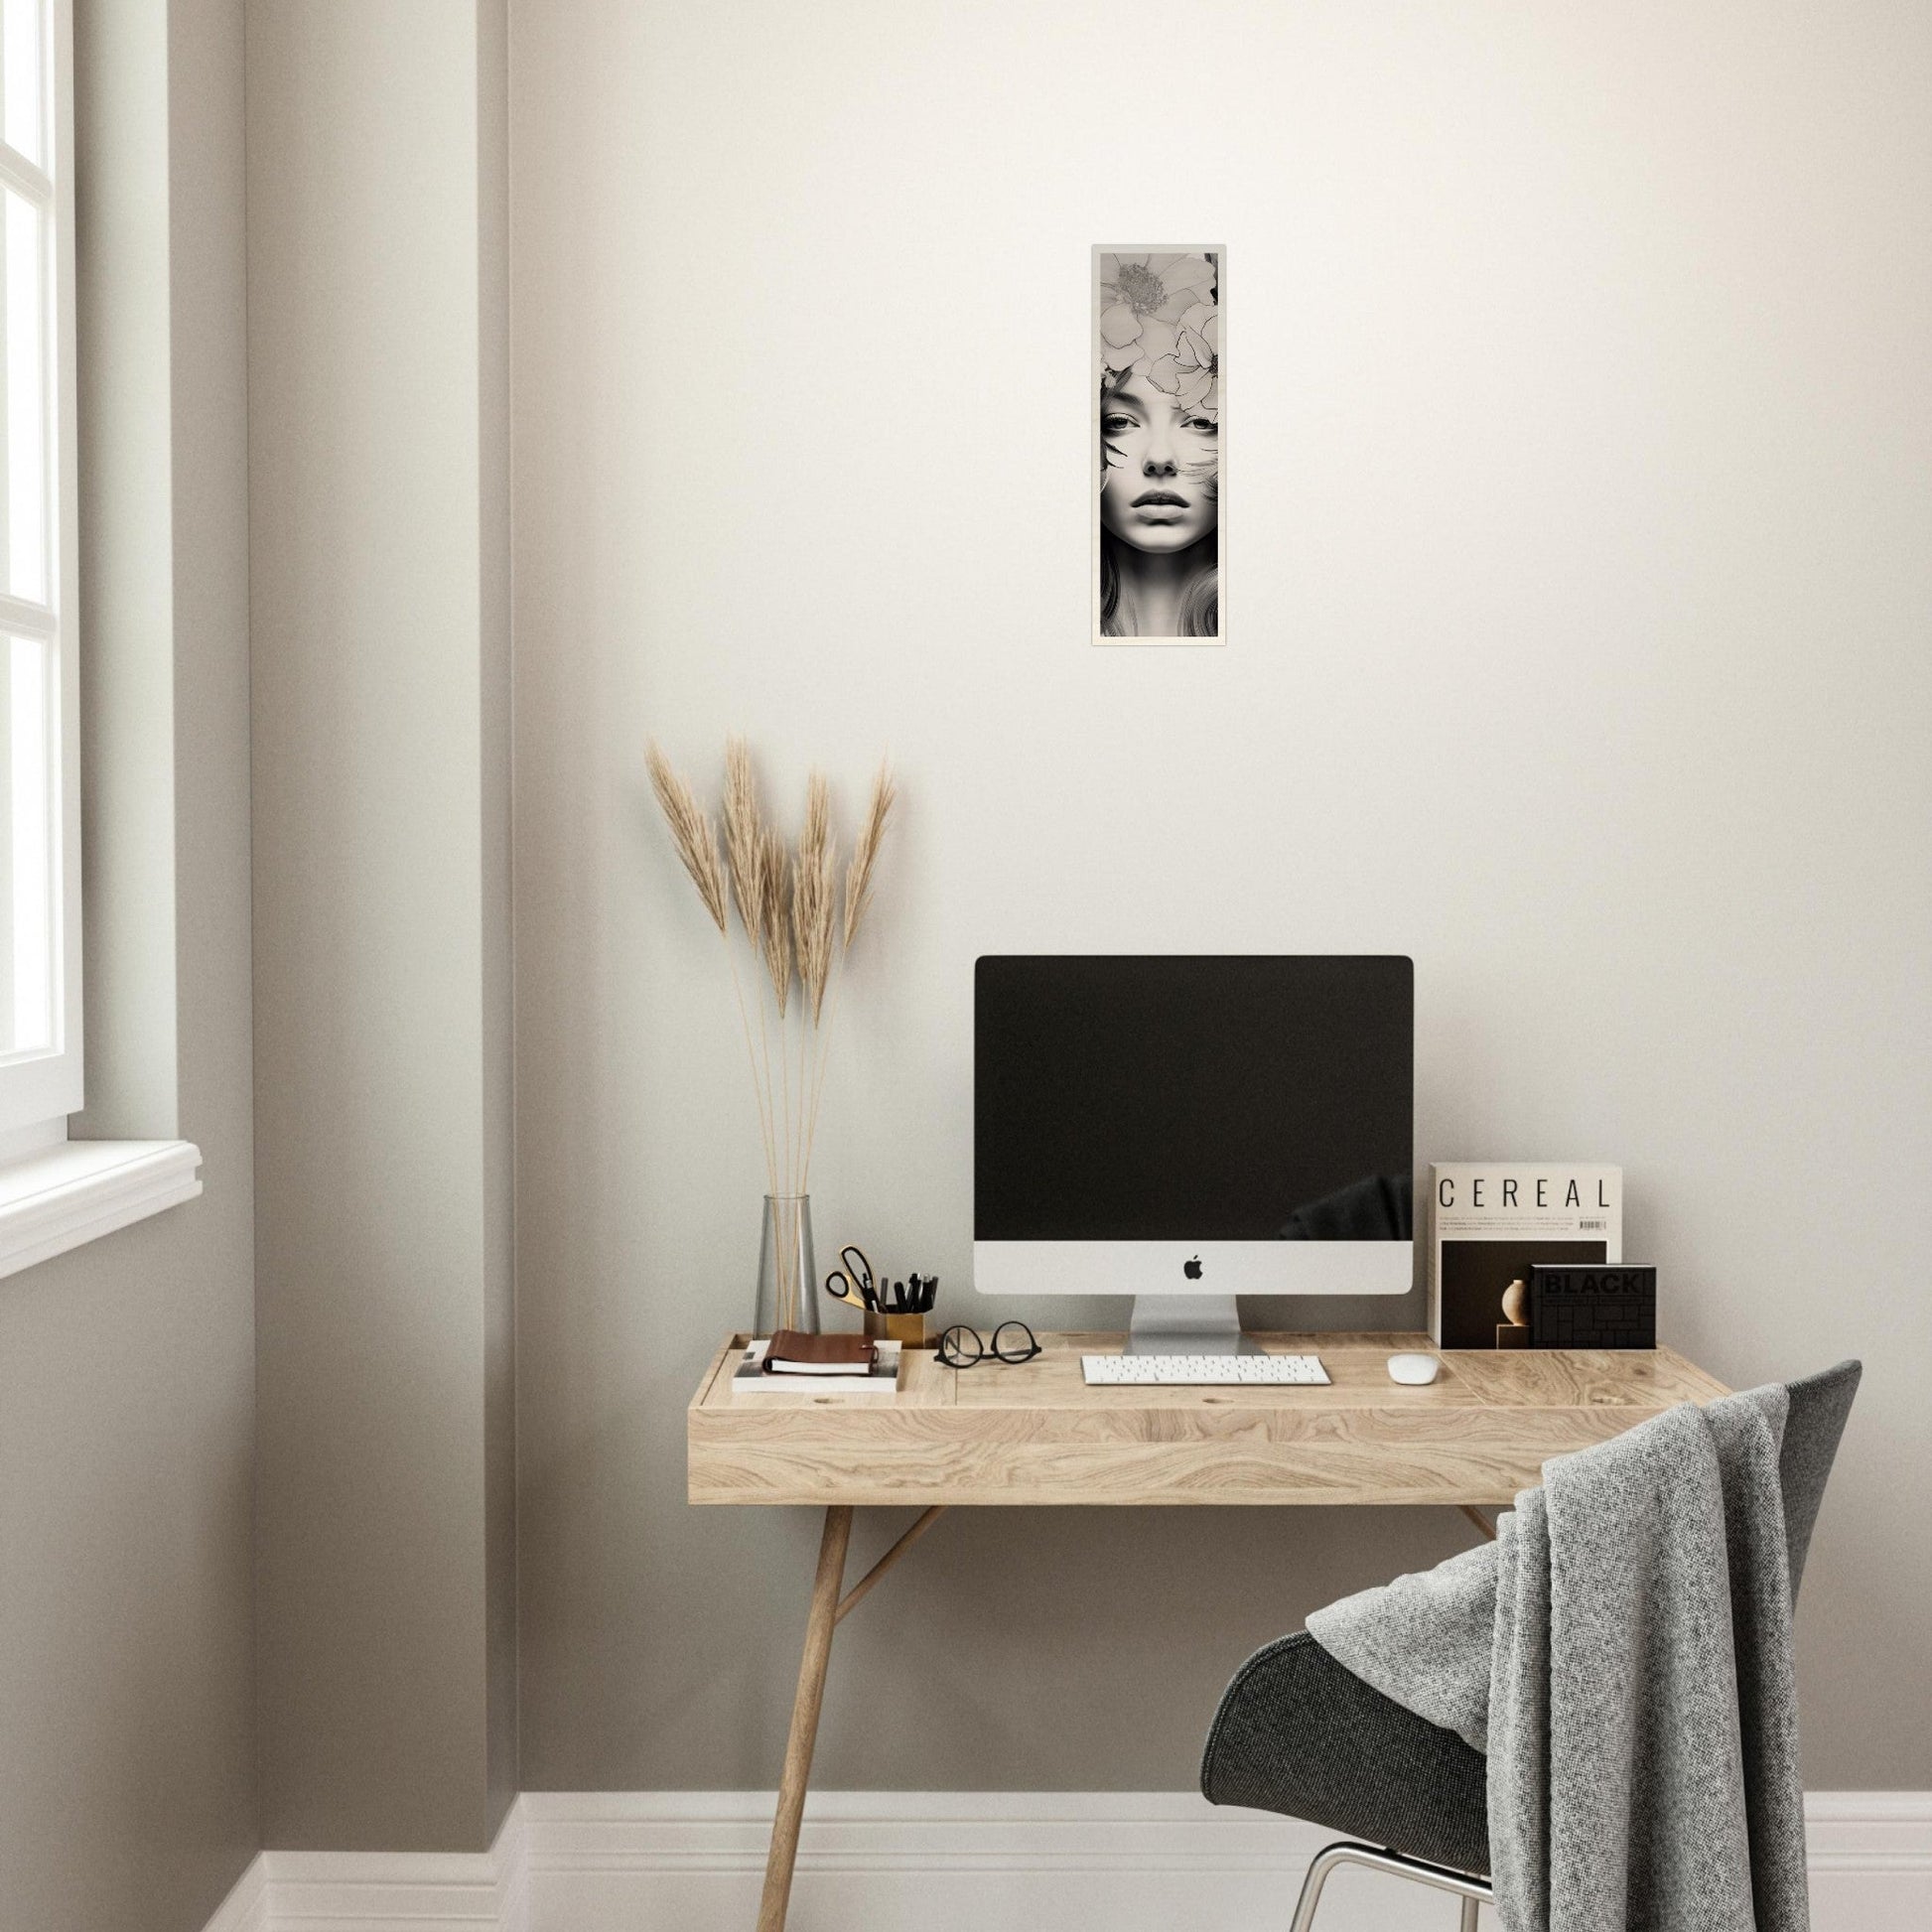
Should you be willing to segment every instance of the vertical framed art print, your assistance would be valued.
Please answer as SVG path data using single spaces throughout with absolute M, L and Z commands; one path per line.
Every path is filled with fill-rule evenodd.
M 1092 260 L 1093 525 L 1093 644 L 1218 644 L 1225 640 L 1224 245 L 1173 248 L 1093 247 Z

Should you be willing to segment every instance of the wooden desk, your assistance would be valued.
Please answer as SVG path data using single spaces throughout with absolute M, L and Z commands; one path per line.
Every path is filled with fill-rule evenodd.
M 1079 1355 L 1119 1350 L 1120 1334 L 1040 1334 L 1044 1352 L 1031 1363 L 948 1370 L 929 1351 L 908 1351 L 897 1396 L 732 1396 L 728 1382 L 747 1337 L 731 1336 L 712 1360 L 687 1411 L 688 1494 L 692 1504 L 808 1504 L 826 1510 L 758 1932 L 782 1932 L 833 1629 L 949 1506 L 1347 1505 L 1452 1505 L 1493 1536 L 1480 1506 L 1505 1506 L 1539 1481 L 1544 1460 L 1609 1439 L 1683 1401 L 1707 1402 L 1726 1389 L 1675 1352 L 1490 1351 L 1447 1352 L 1436 1384 L 1399 1387 L 1385 1373 L 1391 1352 L 1434 1352 L 1426 1336 L 1394 1332 L 1257 1336 L 1267 1350 L 1318 1354 L 1331 1385 L 1219 1388 L 1086 1387 Z M 841 1595 L 854 1507 L 914 1506 L 923 1512 L 864 1579 Z

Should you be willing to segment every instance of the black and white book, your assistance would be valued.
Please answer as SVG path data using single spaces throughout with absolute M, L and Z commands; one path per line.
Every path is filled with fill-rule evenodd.
M 1621 1168 L 1588 1163 L 1435 1163 L 1431 1167 L 1429 1300 L 1432 1337 L 1440 1349 L 1487 1349 L 1530 1345 L 1528 1279 L 1533 1264 L 1620 1262 L 1621 1258 Z
M 768 1342 L 759 1338 L 747 1345 L 732 1376 L 731 1392 L 734 1397 L 855 1395 L 893 1395 L 897 1390 L 902 1344 L 895 1340 L 879 1340 L 876 1344 L 876 1358 L 870 1370 L 853 1369 L 838 1373 L 815 1372 L 807 1375 L 769 1373 L 763 1364 Z

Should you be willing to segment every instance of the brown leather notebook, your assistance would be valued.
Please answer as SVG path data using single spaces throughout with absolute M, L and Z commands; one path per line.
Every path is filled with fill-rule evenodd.
M 871 1368 L 878 1357 L 875 1341 L 862 1334 L 810 1334 L 783 1328 L 772 1335 L 762 1364 L 766 1373 L 809 1375 L 814 1374 L 846 1374 Z

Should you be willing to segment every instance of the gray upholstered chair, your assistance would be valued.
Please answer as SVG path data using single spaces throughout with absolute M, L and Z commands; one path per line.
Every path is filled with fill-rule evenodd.
M 1223 1696 L 1205 1745 L 1200 1784 L 1209 1801 L 1275 1811 L 1351 1835 L 1317 1855 L 1308 1874 L 1290 1932 L 1309 1932 L 1328 1873 L 1342 1863 L 1366 1864 L 1458 1896 L 1463 1932 L 1473 1932 L 1480 1902 L 1490 1898 L 1485 1757 L 1456 1735 L 1407 1711 L 1336 1662 L 1303 1631 L 1266 1646 L 1244 1664 Z M 1862 1373 L 1860 1363 L 1849 1362 L 1789 1386 L 1790 1407 L 1779 1460 L 1794 1599 L 1824 1490 Z

